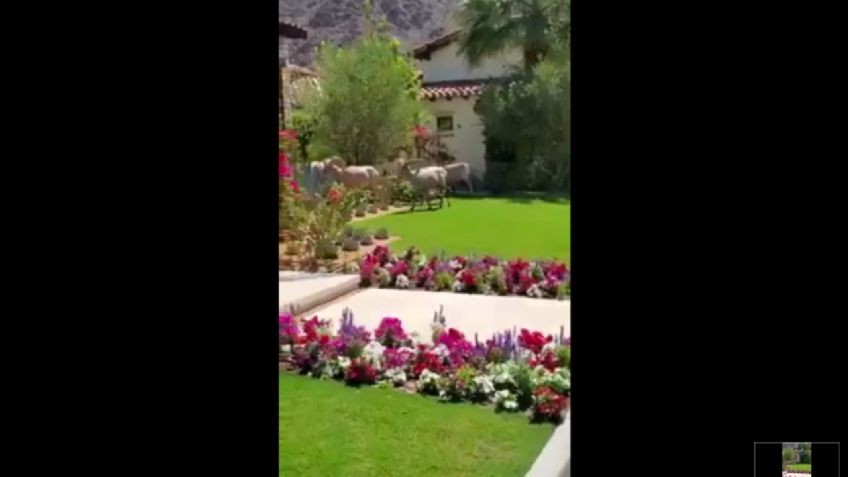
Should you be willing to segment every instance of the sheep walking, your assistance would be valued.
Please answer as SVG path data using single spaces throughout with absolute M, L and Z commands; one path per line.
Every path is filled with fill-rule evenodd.
M 334 157 L 326 160 L 323 171 L 326 176 L 332 180 L 342 183 L 346 188 L 353 189 L 360 189 L 373 188 L 380 177 L 380 172 L 373 166 L 346 166 L 342 158 Z
M 435 193 L 440 198 L 439 207 L 443 207 L 446 197 L 449 208 L 451 206 L 449 198 L 447 196 L 447 172 L 444 167 L 436 166 L 413 167 L 414 163 L 426 164 L 422 161 L 414 161 L 402 164 L 400 168 L 400 177 L 405 180 L 409 181 L 416 193 L 416 199 L 421 199 L 422 203 L 426 200 L 428 206 L 428 210 L 433 208 L 430 202 L 431 194 Z M 411 211 L 415 211 L 414 210 L 418 200 L 413 200 Z
M 468 187 L 469 191 L 473 193 L 473 189 L 471 175 L 471 168 L 469 164 L 465 162 L 457 162 L 444 165 L 443 167 L 447 172 L 447 185 L 452 188 L 456 185 L 463 184 Z

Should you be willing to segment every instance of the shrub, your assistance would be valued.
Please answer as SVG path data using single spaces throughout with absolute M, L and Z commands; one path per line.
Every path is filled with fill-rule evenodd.
M 535 390 L 533 394 L 534 403 L 533 410 L 534 420 L 550 420 L 557 421 L 561 419 L 561 412 L 566 408 L 567 398 L 548 387 L 540 387 Z
M 378 207 L 374 204 L 371 204 L 368 208 L 368 213 L 373 214 L 377 214 L 379 211 Z
M 343 241 L 342 248 L 344 251 L 351 252 L 359 250 L 359 242 L 353 237 L 346 237 Z
M 569 346 L 558 346 L 557 351 L 558 365 L 564 367 L 570 367 L 571 347 Z
M 379 240 L 385 240 L 389 237 L 387 229 L 384 227 L 378 228 L 375 234 L 374 237 L 375 238 Z
M 415 195 L 415 190 L 409 181 L 402 180 L 394 183 L 392 189 L 391 194 L 392 200 L 396 202 L 407 203 L 414 201 Z
M 434 280 L 434 286 L 436 291 L 451 290 L 454 282 L 454 278 L 452 274 L 448 272 L 443 271 L 435 274 Z
M 369 246 L 374 244 L 373 240 L 371 236 L 370 235 L 366 235 L 360 240 L 360 244 L 364 246 Z
M 364 217 L 367 210 L 367 204 L 359 204 L 356 208 L 355 216 L 358 217 Z
M 416 118 L 425 110 L 418 99 L 420 84 L 419 76 L 411 59 L 400 53 L 400 43 L 377 31 L 369 31 L 351 46 L 342 48 L 326 43 L 320 46 L 317 61 L 317 70 L 322 79 L 320 93 L 313 96 L 306 106 L 316 119 L 314 140 L 328 144 L 352 165 L 373 164 L 386 160 L 399 148 L 408 144 L 411 138 L 410 131 Z
M 315 257 L 321 259 L 334 259 L 338 258 L 338 248 L 335 243 L 331 240 L 326 238 L 322 238 L 317 241 L 315 245 Z
M 297 243 L 291 242 L 286 245 L 285 252 L 288 255 L 296 255 L 300 253 L 301 249 L 301 248 Z

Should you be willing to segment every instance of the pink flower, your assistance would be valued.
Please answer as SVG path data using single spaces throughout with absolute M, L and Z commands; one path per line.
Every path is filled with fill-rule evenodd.
M 297 138 L 297 133 L 295 130 L 291 129 L 281 129 L 283 130 L 279 130 L 279 139 L 296 140 Z
M 279 170 L 279 177 L 291 177 L 292 173 L 291 168 L 289 164 L 287 156 L 284 152 L 280 152 L 278 160 Z
M 407 274 L 409 268 L 409 264 L 405 261 L 402 260 L 393 265 L 390 271 L 392 278 L 400 274 Z
M 401 320 L 394 317 L 384 317 L 381 321 L 379 326 L 375 332 L 375 338 L 382 344 L 387 347 L 398 347 L 403 341 L 407 340 L 407 336 L 402 327 Z

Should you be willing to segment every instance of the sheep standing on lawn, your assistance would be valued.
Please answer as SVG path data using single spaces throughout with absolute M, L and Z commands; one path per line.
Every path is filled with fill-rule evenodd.
M 412 162 L 400 164 L 400 175 L 401 179 L 409 181 L 416 193 L 416 200 L 413 200 L 411 211 L 414 211 L 418 197 L 422 202 L 426 199 L 428 210 L 433 208 L 430 202 L 431 193 L 436 193 L 440 199 L 439 208 L 443 207 L 444 202 L 447 197 L 448 208 L 451 204 L 447 195 L 447 172 L 445 168 L 440 166 L 426 166 L 425 161 L 412 161 Z

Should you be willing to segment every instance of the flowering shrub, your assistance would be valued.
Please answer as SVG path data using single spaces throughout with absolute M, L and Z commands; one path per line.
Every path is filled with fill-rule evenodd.
M 345 375 L 345 381 L 349 384 L 357 386 L 363 384 L 374 384 L 376 380 L 377 372 L 376 370 L 366 358 L 359 358 L 352 361 Z
M 558 393 L 548 387 L 539 387 L 533 392 L 534 400 L 533 415 L 535 420 L 560 420 L 562 411 L 566 408 L 567 398 L 563 395 Z
M 280 314 L 280 338 L 291 344 L 288 351 L 281 350 L 281 359 L 291 364 L 298 372 L 325 379 L 342 379 L 350 385 L 374 384 L 385 387 L 411 387 L 423 394 L 434 395 L 446 401 L 468 401 L 493 404 L 497 411 L 514 412 L 528 410 L 534 420 L 556 420 L 565 406 L 570 390 L 570 371 L 563 361 L 563 349 L 568 349 L 570 358 L 570 341 L 563 336 L 563 330 L 556 338 L 523 329 L 518 333 L 514 330 L 496 334 L 490 339 L 481 342 L 475 335 L 473 345 L 459 330 L 448 328 L 441 310 L 433 316 L 433 344 L 417 342 L 417 335 L 406 333 L 399 318 L 385 317 L 373 333 L 355 324 L 350 309 L 345 309 L 342 314 L 341 323 L 334 335 L 330 320 L 323 320 L 316 316 L 299 323 L 290 315 Z
M 406 342 L 407 338 L 399 319 L 388 316 L 380 320 L 380 325 L 374 333 L 374 335 L 381 344 L 390 348 L 398 348 L 402 343 Z
M 279 329 L 280 345 L 294 345 L 300 332 L 300 331 L 295 321 L 294 317 L 290 314 L 281 313 L 279 316 Z
M 379 246 L 362 258 L 360 269 L 361 285 L 429 290 L 434 291 L 450 291 L 475 294 L 522 295 L 537 298 L 552 298 L 563 299 L 570 294 L 570 274 L 566 265 L 562 262 L 552 261 L 531 262 L 520 259 L 509 261 L 501 261 L 494 257 L 488 256 L 478 259 L 470 257 L 456 256 L 449 259 L 434 257 L 428 259 L 413 247 L 400 256 L 390 256 L 386 246 Z

